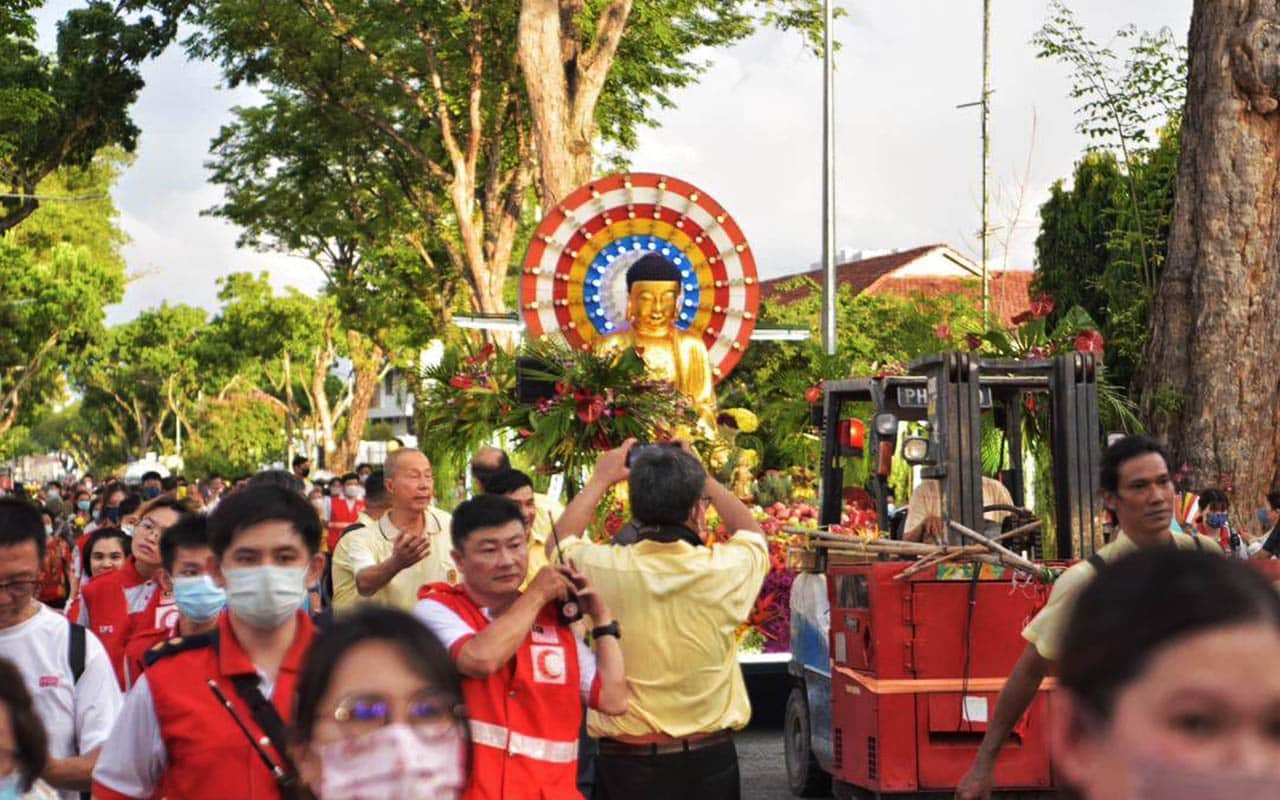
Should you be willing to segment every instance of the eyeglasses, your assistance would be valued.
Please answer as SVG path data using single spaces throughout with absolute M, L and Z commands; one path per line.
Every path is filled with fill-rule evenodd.
M 423 738 L 435 738 L 449 731 L 462 719 L 463 712 L 460 706 L 445 696 L 435 692 L 425 691 L 412 696 L 397 715 L 397 704 L 381 693 L 362 693 L 348 695 L 340 700 L 332 714 L 332 719 L 338 723 L 345 735 L 354 738 L 373 732 L 393 722 L 399 717 L 408 723 Z
M 167 528 L 158 524 L 149 517 L 139 521 L 135 527 L 135 535 L 140 534 L 162 534 Z
M 39 580 L 20 580 L 4 583 L 0 583 L 0 594 L 6 594 L 15 599 L 25 599 L 33 596 L 41 584 Z

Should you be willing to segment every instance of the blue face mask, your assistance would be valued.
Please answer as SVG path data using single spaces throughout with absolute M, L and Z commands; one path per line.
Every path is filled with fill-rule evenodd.
M 1208 512 L 1205 518 L 1208 527 L 1215 529 L 1227 526 L 1229 517 L 1229 512 Z
M 203 624 L 213 620 L 226 605 L 226 595 L 224 590 L 214 584 L 209 575 L 176 577 L 173 582 L 173 591 L 175 603 L 182 614 L 198 624 Z
M 81 511 L 89 511 L 92 504 L 90 500 L 81 500 L 77 502 L 77 508 Z
M 148 500 L 156 498 L 161 494 L 161 490 L 158 488 L 152 487 L 148 487 L 142 490 L 143 497 Z
M 118 523 L 121 516 L 120 512 L 118 508 L 107 508 L 105 514 L 107 520 L 113 524 Z
M 11 775 L 0 778 L 0 800 L 16 800 L 20 797 L 19 792 L 19 776 L 16 771 Z

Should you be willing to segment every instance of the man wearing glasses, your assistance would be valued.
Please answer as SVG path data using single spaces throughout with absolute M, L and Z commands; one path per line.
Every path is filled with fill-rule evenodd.
M 89 790 L 91 770 L 121 708 L 120 692 L 106 652 L 97 638 L 81 630 L 74 635 L 69 620 L 40 603 L 36 597 L 42 558 L 46 548 L 44 528 L 39 509 L 15 497 L 0 499 L 0 654 L 13 662 L 21 673 L 48 736 L 50 758 L 40 778 L 56 789 L 63 800 L 75 800 L 78 792 Z M 72 652 L 76 640 L 84 644 L 77 657 Z M 72 661 L 78 661 L 83 670 L 78 677 Z
M 105 647 L 121 687 L 125 686 L 124 651 L 129 635 L 133 630 L 147 630 L 157 627 L 169 610 L 159 608 L 163 597 L 159 582 L 163 564 L 160 548 L 160 538 L 164 531 L 175 523 L 181 515 L 191 510 L 187 501 L 165 499 L 155 501 L 147 507 L 133 531 L 131 555 L 122 567 L 90 583 L 84 590 L 79 622 L 85 625 L 99 637 Z

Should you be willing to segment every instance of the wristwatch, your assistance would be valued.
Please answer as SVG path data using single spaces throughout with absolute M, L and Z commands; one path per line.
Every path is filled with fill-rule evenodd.
M 608 624 L 592 628 L 590 632 L 593 639 L 598 639 L 605 636 L 612 636 L 619 639 L 621 638 L 619 623 L 615 620 Z

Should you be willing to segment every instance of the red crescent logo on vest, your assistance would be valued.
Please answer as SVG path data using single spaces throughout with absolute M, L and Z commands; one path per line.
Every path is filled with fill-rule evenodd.
M 534 666 L 534 678 L 536 682 L 557 683 L 564 683 L 565 677 L 565 660 L 563 648 L 558 646 L 533 646 L 532 651 Z

